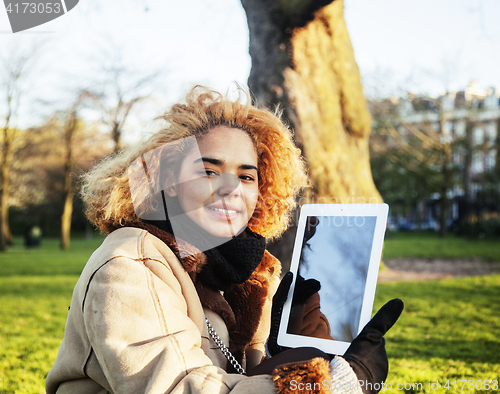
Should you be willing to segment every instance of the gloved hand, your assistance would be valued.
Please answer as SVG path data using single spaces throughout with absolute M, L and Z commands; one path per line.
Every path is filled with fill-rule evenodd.
M 394 299 L 385 304 L 367 324 L 360 333 L 352 342 L 350 346 L 342 357 L 347 361 L 355 373 L 358 380 L 363 383 L 362 389 L 365 394 L 374 394 L 378 392 L 377 388 L 381 389 L 381 383 L 387 378 L 388 370 L 388 362 L 383 335 L 394 325 L 403 311 L 404 305 L 400 299 Z M 271 315 L 271 330 L 267 345 L 269 353 L 274 356 L 288 349 L 277 344 L 277 338 L 282 312 L 293 278 L 293 273 L 288 272 L 283 278 L 273 299 Z M 304 302 L 313 294 L 312 290 L 317 287 L 315 279 L 301 282 L 306 283 L 305 287 L 310 289 L 303 289 L 295 302 Z
M 273 298 L 271 313 L 271 323 L 270 334 L 267 343 L 267 351 L 272 357 L 281 352 L 288 349 L 288 348 L 277 345 L 277 338 L 284 304 L 286 301 L 293 278 L 293 272 L 287 272 L 282 279 L 278 288 Z
M 388 360 L 385 348 L 385 341 L 383 336 L 395 323 L 403 311 L 404 305 L 400 299 L 393 299 L 384 305 L 366 325 L 361 332 L 352 342 L 343 357 L 350 365 L 357 377 L 362 389 L 365 394 L 376 394 L 381 388 L 388 374 Z
M 267 344 L 268 351 L 271 356 L 273 356 L 289 348 L 278 345 L 277 342 L 278 333 L 284 304 L 286 301 L 291 284 L 293 280 L 293 272 L 287 272 L 282 279 L 273 299 L 271 314 L 271 326 L 270 335 Z M 304 278 L 299 275 L 296 284 L 292 303 L 292 307 L 305 303 L 309 297 L 320 290 L 321 286 L 319 281 L 312 279 L 304 280 Z
M 247 372 L 247 376 L 259 375 L 264 374 L 272 375 L 273 370 L 280 365 L 294 362 L 298 363 L 299 362 L 309 361 L 317 357 L 321 357 L 328 361 L 331 361 L 331 356 L 316 348 L 310 347 L 297 347 L 299 348 L 286 349 L 275 356 L 262 362 L 251 370 Z
M 315 279 L 310 279 L 306 280 L 300 275 L 298 275 L 294 291 L 292 303 L 292 308 L 297 305 L 304 304 L 312 295 L 316 293 L 321 289 L 321 285 L 319 281 Z

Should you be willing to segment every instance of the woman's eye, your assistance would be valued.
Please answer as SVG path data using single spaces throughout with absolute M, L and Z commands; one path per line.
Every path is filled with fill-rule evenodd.
M 256 179 L 252 176 L 248 175 L 242 175 L 239 177 L 241 180 L 248 181 L 253 181 Z
M 210 176 L 214 176 L 219 175 L 216 172 L 211 170 L 206 169 L 201 173 L 204 175 Z

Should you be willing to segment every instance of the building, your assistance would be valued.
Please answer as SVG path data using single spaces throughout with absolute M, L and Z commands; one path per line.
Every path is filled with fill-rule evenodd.
M 420 157 L 427 146 L 429 153 L 432 148 L 443 153 L 439 161 L 429 161 L 429 165 L 442 174 L 446 171 L 450 173 L 446 188 L 447 224 L 457 223 L 472 215 L 478 216 L 487 212 L 500 211 L 499 193 L 500 163 L 499 152 L 500 140 L 499 136 L 500 120 L 500 88 L 481 89 L 473 81 L 465 90 L 456 92 L 448 92 L 436 98 L 410 94 L 405 98 L 394 98 L 369 102 L 373 118 L 374 137 L 371 142 L 372 148 L 376 145 L 379 152 L 403 147 L 408 151 L 418 145 Z M 396 222 L 425 223 L 426 226 L 437 227 L 436 223 L 441 223 L 442 193 L 435 192 L 426 199 L 415 202 L 412 208 L 401 217 L 393 218 Z

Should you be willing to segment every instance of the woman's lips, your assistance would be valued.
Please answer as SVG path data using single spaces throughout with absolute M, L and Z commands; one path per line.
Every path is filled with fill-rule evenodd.
M 236 219 L 241 213 L 241 211 L 237 210 L 232 207 L 228 207 L 224 208 L 220 207 L 217 207 L 205 206 L 209 213 L 219 219 L 227 221 L 232 221 Z

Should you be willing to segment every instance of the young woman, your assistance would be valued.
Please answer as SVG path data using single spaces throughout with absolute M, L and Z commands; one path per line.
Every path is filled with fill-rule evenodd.
M 304 164 L 288 130 L 276 114 L 250 106 L 248 94 L 246 104 L 203 88 L 195 88 L 188 94 L 185 104 L 174 105 L 164 117 L 166 127 L 141 144 L 100 164 L 86 176 L 82 192 L 88 218 L 108 236 L 88 261 L 74 290 L 63 339 L 56 361 L 47 378 L 45 390 L 49 393 L 286 393 L 311 385 L 326 392 L 342 383 L 344 391 L 370 392 L 356 382 L 367 375 L 373 383 L 385 379 L 387 361 L 382 336 L 399 315 L 394 307 L 369 327 L 372 333 L 369 346 L 361 339 L 349 356 L 332 358 L 316 349 L 302 348 L 283 351 L 270 339 L 273 357 L 266 356 L 266 342 L 270 334 L 272 308 L 275 322 L 281 305 L 273 306 L 273 297 L 280 282 L 281 264 L 265 250 L 265 241 L 279 236 L 288 227 L 297 194 L 307 183 Z M 287 290 L 285 285 L 280 286 L 279 304 Z

